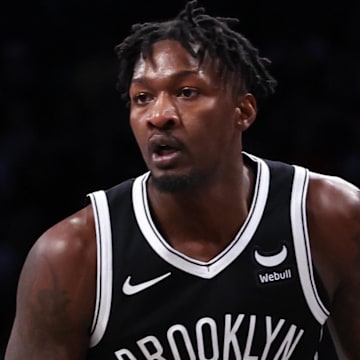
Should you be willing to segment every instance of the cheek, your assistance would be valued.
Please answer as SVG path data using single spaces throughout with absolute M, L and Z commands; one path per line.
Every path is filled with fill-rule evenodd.
M 208 115 L 208 116 L 205 120 L 199 134 L 199 150 L 209 158 L 211 157 L 215 158 L 220 157 L 224 154 L 229 153 L 234 146 L 236 146 L 237 131 L 234 125 L 234 120 L 230 113 L 215 111 Z
M 195 117 L 189 126 L 193 126 L 197 128 L 196 130 L 199 134 L 197 135 L 209 144 L 209 146 L 216 146 L 215 142 L 216 143 L 221 142 L 223 138 L 229 140 L 234 130 L 234 120 L 233 113 L 229 112 L 230 107 L 219 106 L 218 102 L 214 102 L 214 106 L 209 107 L 204 110 L 204 108 L 199 111 L 195 113 Z
M 140 148 L 142 148 L 144 141 L 145 134 L 144 127 L 142 124 L 141 118 L 140 118 L 139 114 L 135 114 L 134 112 L 130 112 L 130 118 L 129 116 L 130 126 L 133 134 Z
M 219 153 L 224 148 L 224 144 L 228 138 L 224 132 L 224 127 L 219 125 L 219 119 L 208 116 L 200 121 L 197 119 L 197 124 L 192 129 L 188 129 L 188 134 L 191 136 L 188 140 L 189 144 L 191 144 L 190 148 L 192 148 L 194 152 L 194 156 L 199 157 L 202 161 L 206 162 L 217 157 Z
M 136 135 L 137 123 L 137 122 L 134 117 L 135 116 L 130 113 L 129 121 L 131 129 L 134 134 L 135 135 Z
M 143 127 L 145 122 L 144 119 L 144 111 L 141 110 L 143 109 L 135 108 L 130 108 L 129 119 L 131 128 L 134 130 L 138 131 Z

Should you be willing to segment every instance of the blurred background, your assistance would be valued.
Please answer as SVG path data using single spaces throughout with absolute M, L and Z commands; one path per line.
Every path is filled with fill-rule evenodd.
M 125 179 L 142 173 L 145 169 L 129 128 L 127 111 L 115 89 L 117 64 L 113 49 L 125 37 L 132 23 L 165 19 L 175 16 L 183 6 L 186 0 L 125 2 L 110 0 L 95 1 L 73 0 L 41 0 L 29 2 L 15 1 L 3 2 L 0 7 L 0 279 L 2 293 L 0 300 L 0 358 L 4 352 L 15 310 L 15 296 L 18 277 L 27 253 L 34 242 L 47 228 L 83 206 L 85 196 L 88 192 L 111 186 Z M 273 1 L 201 0 L 212 15 L 238 17 L 241 21 L 238 29 L 261 49 L 262 55 L 272 59 L 271 71 L 279 82 L 278 90 L 260 109 L 257 121 L 245 136 L 245 150 L 260 156 L 306 166 L 316 171 L 340 176 L 360 186 L 360 112 L 358 104 L 360 99 L 360 49 L 359 32 L 360 2 L 347 0 L 331 3 L 327 1 Z

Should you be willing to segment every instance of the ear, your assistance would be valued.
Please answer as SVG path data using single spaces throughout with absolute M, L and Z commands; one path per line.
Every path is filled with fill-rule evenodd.
M 235 117 L 236 125 L 243 131 L 247 130 L 252 124 L 255 120 L 257 112 L 257 105 L 255 97 L 250 92 L 245 94 L 241 95 L 237 101 L 238 105 L 235 109 Z

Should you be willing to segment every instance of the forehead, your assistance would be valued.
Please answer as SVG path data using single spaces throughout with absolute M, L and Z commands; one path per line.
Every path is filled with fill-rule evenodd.
M 154 78 L 158 79 L 163 77 L 166 78 L 178 73 L 196 73 L 200 76 L 215 76 L 217 72 L 216 70 L 215 61 L 206 56 L 200 65 L 199 59 L 194 57 L 182 46 L 180 42 L 173 40 L 161 40 L 153 44 L 151 53 L 145 59 L 141 54 L 134 67 L 133 76 L 133 80 L 146 77 L 147 78 Z

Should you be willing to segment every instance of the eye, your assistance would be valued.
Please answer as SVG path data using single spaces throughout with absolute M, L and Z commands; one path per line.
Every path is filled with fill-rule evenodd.
M 180 90 L 177 96 L 182 97 L 188 99 L 192 99 L 198 96 L 199 95 L 199 91 L 197 89 L 193 88 L 185 87 Z
M 152 99 L 153 98 L 150 94 L 143 92 L 135 94 L 132 98 L 132 102 L 139 105 L 144 104 L 145 104 L 149 103 Z

